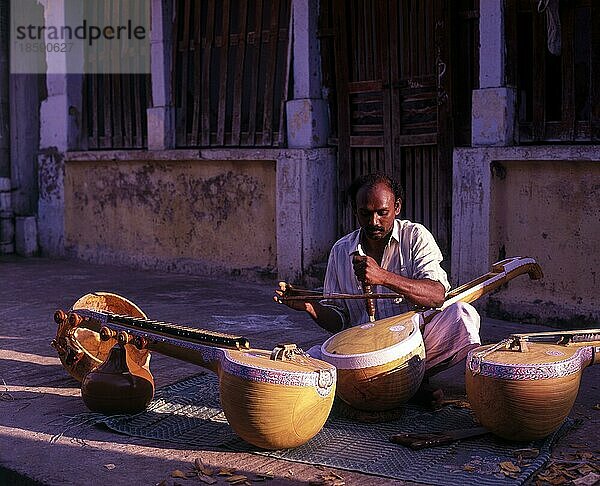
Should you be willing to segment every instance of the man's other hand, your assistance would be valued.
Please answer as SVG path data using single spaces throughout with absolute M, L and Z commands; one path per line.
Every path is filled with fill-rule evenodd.
M 288 296 L 293 293 L 293 286 L 285 282 L 278 282 L 278 288 L 275 289 L 275 294 L 273 297 L 274 301 L 278 303 L 283 304 L 295 310 L 306 311 L 306 302 L 302 300 L 286 300 L 284 296 Z

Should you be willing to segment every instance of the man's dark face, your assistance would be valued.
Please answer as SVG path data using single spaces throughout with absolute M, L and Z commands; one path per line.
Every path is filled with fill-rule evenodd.
M 380 240 L 385 238 L 390 234 L 393 229 L 395 217 L 400 214 L 401 205 L 400 200 L 396 201 L 392 190 L 384 183 L 379 183 L 373 186 L 363 186 L 358 192 L 356 196 L 356 213 L 359 224 L 367 237 L 372 240 Z

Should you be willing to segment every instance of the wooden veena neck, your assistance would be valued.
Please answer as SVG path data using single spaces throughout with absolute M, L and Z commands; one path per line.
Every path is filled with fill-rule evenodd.
M 507 339 L 507 348 L 524 352 L 528 351 L 528 343 L 545 343 L 561 345 L 569 345 L 579 347 L 589 346 L 593 349 L 590 364 L 596 364 L 600 363 L 600 329 L 588 329 L 586 330 L 560 330 L 545 332 L 534 333 L 514 334 Z
M 239 336 L 193 328 L 173 323 L 123 315 L 102 311 L 79 309 L 75 311 L 80 317 L 88 318 L 83 321 L 84 326 L 96 331 L 100 332 L 103 326 L 109 324 L 113 330 L 123 329 L 131 332 L 140 337 L 148 336 L 152 338 L 166 337 L 191 343 L 222 348 L 243 350 L 250 348 L 250 343 L 247 338 Z
M 492 291 L 516 277 L 526 273 L 534 280 L 542 278 L 543 274 L 541 268 L 533 258 L 525 257 L 512 257 L 493 264 L 491 271 L 475 279 L 448 292 L 445 301 L 439 309 L 431 309 L 423 312 L 423 318 L 426 323 L 436 314 L 440 311 L 457 302 L 464 302 L 469 303 L 474 301 L 483 295 Z
M 214 346 L 235 349 L 249 349 L 250 345 L 249 340 L 243 337 L 188 327 L 173 323 L 126 316 L 121 315 L 109 314 L 107 317 L 109 322 L 129 327 L 142 331 L 148 331 L 154 334 L 179 338 L 185 341 Z

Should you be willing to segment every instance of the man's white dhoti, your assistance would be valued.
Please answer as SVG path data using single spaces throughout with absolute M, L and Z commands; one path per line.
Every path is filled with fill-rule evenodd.
M 437 314 L 433 318 L 423 329 L 423 336 L 426 354 L 425 371 L 444 362 L 449 367 L 464 359 L 472 345 L 481 343 L 479 334 L 480 324 L 480 316 L 473 306 L 467 303 L 459 302 L 449 306 L 443 311 Z

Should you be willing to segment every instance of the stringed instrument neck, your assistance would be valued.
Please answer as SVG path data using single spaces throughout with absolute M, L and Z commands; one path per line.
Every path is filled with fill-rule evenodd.
M 250 342 L 244 337 L 211 331 L 193 328 L 169 322 L 151 320 L 139 318 L 135 318 L 128 316 L 110 314 L 109 319 L 110 323 L 118 324 L 132 328 L 141 331 L 146 331 L 158 335 L 178 338 L 189 342 L 232 349 L 250 349 Z
M 240 437 L 256 447 L 276 450 L 297 447 L 310 439 L 321 430 L 331 410 L 336 388 L 336 369 L 327 363 L 313 358 L 291 343 L 280 344 L 271 351 L 250 348 L 249 342 L 245 337 L 197 329 L 168 322 L 151 320 L 132 302 L 116 294 L 105 292 L 85 294 L 66 312 L 58 309 L 53 316 L 58 328 L 53 344 L 63 365 L 72 376 L 82 381 L 82 397 L 91 410 L 103 413 L 136 413 L 147 406 L 153 395 L 153 378 L 149 369 L 150 351 L 202 366 L 218 374 L 219 399 L 227 421 Z
M 250 341 L 244 337 L 194 328 L 173 323 L 86 309 L 78 309 L 73 311 L 73 315 L 77 315 L 78 325 L 99 332 L 102 340 L 108 340 L 114 337 L 120 344 L 132 344 L 140 349 L 145 348 L 171 357 L 202 366 L 215 371 L 220 360 L 220 356 L 223 350 L 250 350 Z
M 427 310 L 423 314 L 424 321 L 427 322 L 436 314 L 453 304 L 459 302 L 471 303 L 486 294 L 498 288 L 514 278 L 527 273 L 532 280 L 536 280 L 544 277 L 541 268 L 533 258 L 525 257 L 515 257 L 500 261 L 492 265 L 491 271 L 475 279 L 448 292 L 444 302 L 440 308 Z

